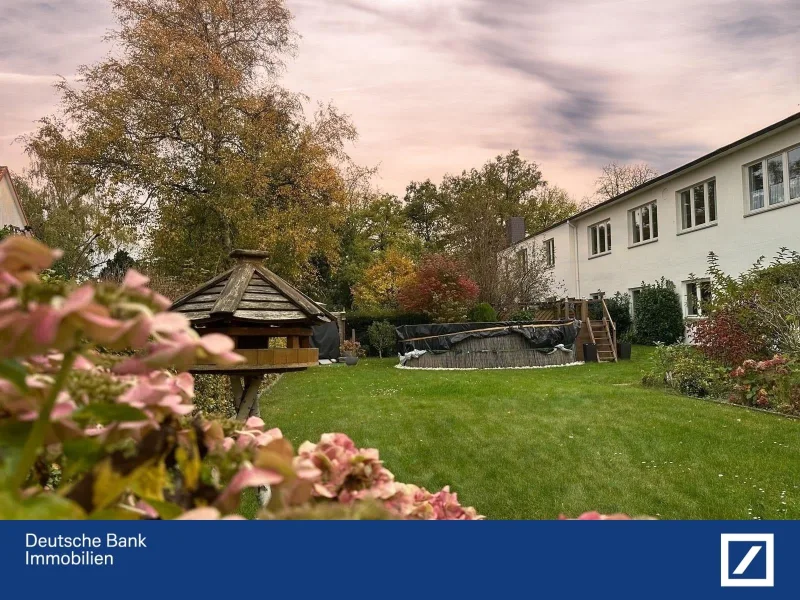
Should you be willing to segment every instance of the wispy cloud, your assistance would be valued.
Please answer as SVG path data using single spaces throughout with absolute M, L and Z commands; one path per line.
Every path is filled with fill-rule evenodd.
M 287 0 L 301 35 L 298 57 L 287 65 L 286 85 L 317 100 L 331 100 L 353 116 L 361 137 L 351 155 L 365 164 L 381 164 L 382 186 L 401 194 L 407 182 L 476 166 L 496 154 L 517 148 L 541 165 L 546 177 L 580 197 L 590 192 L 599 167 L 607 161 L 648 161 L 662 172 L 800 109 L 800 77 L 796 39 L 800 24 L 800 4 L 795 0 L 676 0 L 655 3 L 636 0 L 573 0 L 559 3 L 537 0 Z M 76 65 L 98 59 L 107 51 L 99 39 L 113 25 L 107 0 L 64 0 L 35 3 L 7 0 L 0 26 L 0 103 L 11 108 L 0 123 L 0 136 L 30 128 L 33 121 L 53 108 L 55 99 L 49 87 L 55 73 L 75 74 Z M 25 163 L 17 148 L 0 145 L 0 162 Z

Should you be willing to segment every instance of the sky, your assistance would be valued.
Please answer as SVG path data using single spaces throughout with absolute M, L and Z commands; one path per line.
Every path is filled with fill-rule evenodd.
M 289 90 L 306 93 L 312 102 L 331 102 L 350 115 L 360 134 L 349 155 L 359 164 L 379 167 L 378 186 L 401 197 L 408 182 L 430 178 L 437 183 L 445 173 L 460 173 L 514 148 L 539 165 L 546 180 L 566 189 L 578 200 L 591 194 L 602 164 L 646 161 L 661 173 L 800 111 L 800 0 L 560 0 L 287 0 L 300 36 L 297 55 L 289 60 L 282 82 Z M 57 75 L 73 79 L 78 64 L 95 62 L 108 51 L 102 37 L 114 24 L 108 0 L 0 0 L 0 162 L 19 172 L 28 164 L 17 138 L 34 128 L 36 120 L 57 110 L 57 98 L 51 87 Z

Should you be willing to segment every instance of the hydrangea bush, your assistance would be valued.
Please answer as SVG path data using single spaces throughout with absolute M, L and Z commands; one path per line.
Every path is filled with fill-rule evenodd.
M 730 402 L 791 414 L 800 414 L 800 366 L 796 360 L 786 356 L 776 355 L 772 359 L 759 361 L 749 359 L 744 361 L 742 365 L 733 370 L 730 375 L 735 384 L 730 397 Z
M 0 518 L 181 518 L 186 519 L 235 518 L 242 491 L 249 487 L 272 486 L 272 499 L 259 516 L 266 518 L 342 518 L 481 519 L 474 508 L 464 507 L 447 487 L 435 493 L 395 481 L 374 449 L 360 449 L 343 433 L 324 434 L 318 443 L 305 442 L 296 452 L 278 429 L 269 429 L 259 417 L 243 422 L 203 417 L 194 410 L 194 378 L 184 371 L 197 362 L 233 365 L 243 361 L 230 338 L 217 334 L 198 336 L 184 316 L 166 311 L 171 302 L 148 289 L 148 278 L 130 270 L 120 285 L 105 283 L 76 285 L 43 280 L 39 275 L 60 255 L 28 237 L 9 237 L 0 244 Z

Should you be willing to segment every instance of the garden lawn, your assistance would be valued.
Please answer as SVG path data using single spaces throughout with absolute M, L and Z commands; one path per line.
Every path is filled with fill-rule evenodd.
M 635 346 L 632 361 L 534 370 L 459 371 L 419 371 L 395 369 L 396 359 L 364 359 L 355 367 L 336 365 L 285 375 L 261 400 L 262 416 L 269 426 L 278 426 L 296 446 L 305 440 L 317 441 L 323 432 L 346 432 L 359 447 L 375 447 L 398 481 L 414 483 L 435 491 L 449 484 L 462 501 L 492 519 L 553 519 L 562 513 L 572 517 L 589 510 L 654 516 L 666 519 L 800 519 L 800 422 L 782 417 L 675 395 L 639 385 L 650 349 Z

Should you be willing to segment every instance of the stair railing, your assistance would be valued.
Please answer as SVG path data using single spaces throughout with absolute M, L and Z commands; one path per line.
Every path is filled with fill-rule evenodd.
M 603 311 L 605 327 L 611 344 L 614 360 L 616 362 L 618 358 L 617 353 L 617 344 L 616 327 L 614 322 L 611 318 L 607 305 L 604 298 L 601 298 L 601 300 Z

